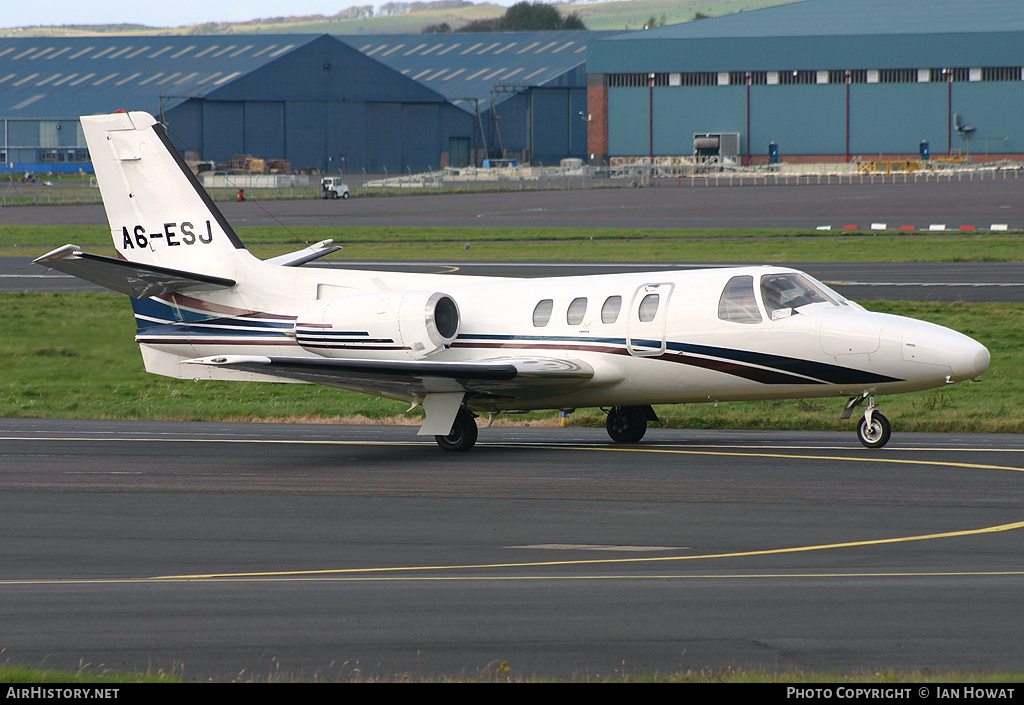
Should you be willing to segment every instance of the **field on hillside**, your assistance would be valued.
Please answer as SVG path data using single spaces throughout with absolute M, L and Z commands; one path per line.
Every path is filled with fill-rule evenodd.
M 458 28 L 471 21 L 499 17 L 507 10 L 504 6 L 488 3 L 479 4 L 453 9 L 435 9 L 398 15 L 380 16 L 358 19 L 333 19 L 321 16 L 263 19 L 237 23 L 217 23 L 169 28 L 148 27 L 137 25 L 54 26 L 0 29 L 0 37 L 177 34 L 251 34 L 255 33 L 352 34 L 418 33 L 425 27 L 442 23 Z M 795 1 L 791 0 L 622 0 L 615 2 L 577 3 L 553 3 L 564 16 L 575 11 L 590 30 L 642 29 L 652 16 L 659 24 L 673 24 L 690 21 L 699 15 L 712 17 L 754 10 Z

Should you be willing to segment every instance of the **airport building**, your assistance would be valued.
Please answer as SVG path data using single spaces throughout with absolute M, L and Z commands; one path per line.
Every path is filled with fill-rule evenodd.
M 284 35 L 158 36 L 0 39 L 0 164 L 9 172 L 90 170 L 89 158 L 77 117 L 116 110 L 144 110 L 160 117 L 177 148 L 194 160 L 224 163 L 246 154 L 265 162 L 287 161 L 292 169 L 396 174 L 479 163 L 489 156 L 557 164 L 562 157 L 587 157 L 585 52 L 589 41 L 615 33 L 587 32 L 508 33 L 376 36 Z
M 1019 0 L 805 0 L 775 7 L 643 31 L 380 35 L 268 35 L 0 38 L 0 171 L 89 171 L 89 156 L 76 118 L 81 115 L 124 109 L 150 111 L 166 124 L 172 141 L 188 158 L 223 164 L 248 154 L 267 165 L 277 159 L 294 169 L 398 174 L 473 164 L 498 157 L 551 166 L 570 156 L 603 165 L 615 158 L 714 156 L 726 162 L 843 161 L 882 155 L 916 157 L 926 148 L 930 156 L 1022 157 L 1024 145 L 1024 7 Z
M 606 163 L 610 158 L 714 154 L 746 164 L 769 161 L 773 151 L 785 161 L 839 161 L 883 155 L 918 156 L 926 146 L 930 155 L 1021 156 L 1024 150 L 1024 5 L 1017 0 L 806 0 L 781 6 L 620 35 L 594 42 L 588 51 L 589 117 L 589 154 L 592 163 Z

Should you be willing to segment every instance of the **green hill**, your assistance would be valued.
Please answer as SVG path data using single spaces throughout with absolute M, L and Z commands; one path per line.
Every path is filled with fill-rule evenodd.
M 376 10 L 373 17 L 344 18 L 345 11 L 331 17 L 319 15 L 266 18 L 238 23 L 209 23 L 173 28 L 160 28 L 137 25 L 70 25 L 30 27 L 0 30 L 0 37 L 127 35 L 293 33 L 366 34 L 416 33 L 431 25 L 446 23 L 455 30 L 471 21 L 499 17 L 506 11 L 505 7 L 487 2 L 456 7 L 427 9 L 401 14 L 381 14 L 386 9 L 399 3 L 387 3 Z M 702 17 L 712 17 L 788 3 L 796 0 L 621 0 L 614 2 L 583 2 L 552 3 L 565 15 L 575 11 L 584 21 L 589 30 L 641 29 L 653 18 L 658 25 L 679 23 Z

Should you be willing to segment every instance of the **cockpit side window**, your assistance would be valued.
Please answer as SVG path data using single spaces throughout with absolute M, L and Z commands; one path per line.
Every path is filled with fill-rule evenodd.
M 719 302 L 718 315 L 721 320 L 748 324 L 762 322 L 762 317 L 755 298 L 753 276 L 749 275 L 740 275 L 732 278 L 728 281 L 724 289 Z
M 785 309 L 795 309 L 814 303 L 829 303 L 837 307 L 839 303 L 805 277 L 794 273 L 767 274 L 761 277 L 761 289 L 762 299 L 769 315 L 773 315 L 775 311 Z

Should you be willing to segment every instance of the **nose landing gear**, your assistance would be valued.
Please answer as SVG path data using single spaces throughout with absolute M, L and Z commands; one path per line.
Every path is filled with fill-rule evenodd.
M 858 440 L 867 448 L 881 448 L 887 444 L 891 435 L 891 425 L 889 421 L 884 415 L 877 411 L 873 396 L 865 394 L 859 397 L 854 397 L 849 400 L 844 411 L 842 418 L 847 419 L 851 417 L 854 408 L 866 400 L 868 404 L 857 426 L 857 432 Z

